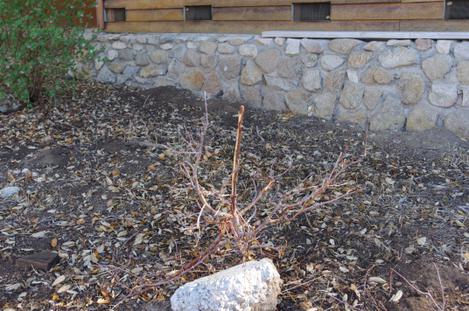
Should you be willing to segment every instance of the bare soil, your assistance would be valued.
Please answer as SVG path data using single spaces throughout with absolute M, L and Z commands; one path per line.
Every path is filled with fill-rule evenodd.
M 180 284 L 239 263 L 241 258 L 234 247 L 228 243 L 183 278 L 164 286 L 151 287 L 162 275 L 178 271 L 184 264 L 201 254 L 216 232 L 199 232 L 195 226 L 198 213 L 196 199 L 179 169 L 179 159 L 170 147 L 183 145 L 181 137 L 198 127 L 204 102 L 185 91 L 167 87 L 143 91 L 83 83 L 75 94 L 63 97 L 53 106 L 46 110 L 38 108 L 0 116 L 0 189 L 8 185 L 20 186 L 22 190 L 18 196 L 0 202 L 0 307 L 22 310 L 70 309 L 78 310 L 167 310 L 169 297 Z M 343 178 L 361 190 L 351 197 L 309 213 L 296 222 L 270 228 L 259 240 L 259 246 L 251 254 L 252 258 L 270 257 L 285 280 L 279 310 L 469 310 L 469 146 L 443 129 L 420 133 L 382 133 L 368 134 L 358 127 L 307 117 L 248 109 L 242 153 L 240 200 L 252 198 L 254 189 L 259 189 L 268 176 L 279 176 L 270 200 L 312 176 L 311 182 L 320 183 L 321 177 L 329 172 L 340 152 L 362 159 L 347 172 Z M 219 186 L 230 170 L 238 106 L 217 99 L 210 101 L 209 153 L 203 167 L 203 184 Z M 61 258 L 60 263 L 49 271 L 21 270 L 15 264 L 16 258 L 42 250 L 56 250 Z M 269 208 L 267 200 L 260 203 L 256 217 Z

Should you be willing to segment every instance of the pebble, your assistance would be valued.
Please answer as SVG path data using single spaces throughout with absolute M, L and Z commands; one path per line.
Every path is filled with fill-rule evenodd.
M 20 188 L 15 186 L 10 186 L 12 187 L 6 187 L 0 190 L 0 197 L 3 199 L 8 199 L 16 195 L 20 192 Z

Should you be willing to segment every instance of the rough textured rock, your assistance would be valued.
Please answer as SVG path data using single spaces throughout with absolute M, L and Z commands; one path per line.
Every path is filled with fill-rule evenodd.
M 277 72 L 280 77 L 297 80 L 299 77 L 301 73 L 302 69 L 300 63 L 298 59 L 293 57 L 289 57 L 281 60 L 278 66 Z
M 126 66 L 126 63 L 121 62 L 117 61 L 111 62 L 113 63 L 108 64 L 109 69 L 114 73 L 119 74 L 123 72 Z
M 355 47 L 361 43 L 362 43 L 362 41 L 354 39 L 335 39 L 330 41 L 329 46 L 330 49 L 335 52 L 343 54 L 347 54 Z
M 383 102 L 374 112 L 370 120 L 370 129 L 374 131 L 385 130 L 390 129 L 394 130 L 398 130 L 403 129 L 406 117 L 404 107 L 400 103 L 400 99 L 393 95 L 388 95 Z
M 457 67 L 457 76 L 460 83 L 465 85 L 469 85 L 469 61 L 460 61 Z
M 335 55 L 325 55 L 320 58 L 320 63 L 322 68 L 329 71 L 333 70 L 339 67 L 344 63 L 344 59 L 342 57 Z
M 359 83 L 359 76 L 357 71 L 355 70 L 348 69 L 346 72 L 347 74 L 348 80 L 354 83 Z
M 318 40 L 306 39 L 302 39 L 301 42 L 301 44 L 306 51 L 310 53 L 312 53 L 319 54 L 323 52 L 323 44 Z
M 417 39 L 415 42 L 417 50 L 421 51 L 425 51 L 431 48 L 432 48 L 433 42 L 431 39 Z
M 140 77 L 145 78 L 154 77 L 164 75 L 166 74 L 168 70 L 166 65 L 158 65 L 152 64 L 142 68 L 140 71 Z
M 157 50 L 150 53 L 149 52 L 149 56 L 152 62 L 156 63 L 154 64 L 160 64 L 169 62 L 168 61 L 168 53 L 165 51 L 159 50 Z
M 117 82 L 116 81 L 116 77 L 114 73 L 106 66 L 103 66 L 99 72 L 96 79 L 100 82 L 109 84 Z
M 13 96 L 9 95 L 6 96 L 0 99 L 0 113 L 6 114 L 9 113 L 14 112 L 20 109 L 22 106 Z
M 241 59 L 240 57 L 236 55 L 231 55 L 233 56 L 226 56 L 220 57 L 219 66 L 221 72 L 223 77 L 228 80 L 238 78 L 241 71 Z
M 275 310 L 278 302 L 277 298 L 281 290 L 282 281 L 275 267 L 269 259 L 264 259 L 260 261 L 252 261 L 185 284 L 178 289 L 171 298 L 171 306 L 174 311 L 192 311 L 196 310 L 201 311 L 242 310 L 271 311 Z
M 391 39 L 393 40 L 388 40 L 386 43 L 387 46 L 406 46 L 404 47 L 410 46 L 412 45 L 412 41 L 407 39 L 405 40 L 401 40 Z
M 261 69 L 257 66 L 255 62 L 251 60 L 249 60 L 246 65 L 243 69 L 241 74 L 241 78 L 240 82 L 245 85 L 253 85 L 258 83 L 262 81 L 262 77 L 263 77 Z
M 264 75 L 265 82 L 266 86 L 285 91 L 288 91 L 292 89 L 296 86 L 294 81 L 290 79 L 285 79 L 276 75 L 272 74 L 270 75 Z
M 279 46 L 283 46 L 285 44 L 286 40 L 287 39 L 280 37 L 278 37 L 274 39 L 274 43 L 278 45 Z
M 341 91 L 343 87 L 345 80 L 345 70 L 336 70 L 334 71 L 328 72 L 324 74 L 324 88 L 329 91 L 332 92 L 337 93 Z
M 354 68 L 360 68 L 367 64 L 371 58 L 373 54 L 371 52 L 361 51 L 355 51 L 357 52 L 352 52 L 349 56 L 348 62 L 349 66 L 353 67 Z
M 285 92 L 279 90 L 268 86 L 262 89 L 263 105 L 265 107 L 269 107 L 270 110 L 282 111 L 286 111 L 288 110 L 285 103 Z
M 257 108 L 261 108 L 262 106 L 262 97 L 260 89 L 260 86 L 248 86 L 241 84 L 240 87 L 240 93 L 242 100 L 246 102 L 250 105 Z
M 208 55 L 202 54 L 200 59 L 200 63 L 203 68 L 205 68 L 212 69 L 216 67 L 218 63 L 218 59 L 216 55 Z
M 235 51 L 235 47 L 227 43 L 222 43 L 218 45 L 218 52 L 221 54 L 233 54 Z
M 147 53 L 138 53 L 136 56 L 135 60 L 135 64 L 139 66 L 144 66 L 149 65 L 151 61 Z
M 261 68 L 263 72 L 268 73 L 269 73 L 273 72 L 276 68 L 279 62 L 281 57 L 281 52 L 276 49 L 269 49 L 259 53 L 255 59 L 255 61 L 260 68 Z
M 198 67 L 200 64 L 200 54 L 195 51 L 192 49 L 188 49 L 185 54 L 183 58 L 183 62 L 186 66 L 191 67 Z
M 354 83 L 348 81 L 348 82 L 345 83 L 345 86 L 340 97 L 340 103 L 344 108 L 349 109 L 354 109 L 360 106 L 362 102 L 364 93 L 364 86 L 360 84 Z
M 450 56 L 441 54 L 437 54 L 425 60 L 422 63 L 422 67 L 427 77 L 431 80 L 436 80 L 441 79 L 451 70 L 452 64 L 452 60 Z
M 454 50 L 454 54 L 457 60 L 469 60 L 469 42 L 462 42 L 457 44 L 456 43 Z
M 423 79 L 420 74 L 414 73 L 403 73 L 400 78 L 399 82 L 399 86 L 402 96 L 402 100 L 404 104 L 411 105 L 417 104 L 422 98 L 424 94 L 425 88 L 425 83 Z
M 457 85 L 452 83 L 444 82 L 434 82 L 432 85 L 431 92 L 429 96 L 429 100 L 431 104 L 435 106 L 448 108 L 454 105 L 457 101 L 458 95 Z
M 449 54 L 451 50 L 451 47 L 453 43 L 453 41 L 449 40 L 438 40 L 436 46 L 436 50 L 441 54 Z
M 109 50 L 108 52 L 107 50 L 106 56 L 109 61 L 112 61 L 117 58 L 119 54 L 118 51 L 114 50 Z
M 222 86 L 221 85 L 220 80 L 216 73 L 212 71 L 213 72 L 208 73 L 205 77 L 203 88 L 204 91 L 206 91 L 209 97 L 213 96 L 217 94 L 222 90 Z
M 253 44 L 244 44 L 246 45 L 241 45 L 239 48 L 239 53 L 243 56 L 252 57 L 256 57 L 258 53 L 257 46 Z
M 116 41 L 112 43 L 112 48 L 116 50 L 121 50 L 127 48 L 127 46 L 124 42 L 118 41 Z
M 15 186 L 8 186 L 10 187 L 6 187 L 0 190 L 0 198 L 5 199 L 9 199 L 16 195 L 20 192 L 20 188 Z
M 377 51 L 382 50 L 386 48 L 386 44 L 384 42 L 378 41 L 371 41 L 364 46 L 364 50 L 369 51 Z
M 381 84 L 389 84 L 393 79 L 393 77 L 391 73 L 387 70 L 381 67 L 377 66 L 373 67 L 372 67 L 366 71 L 363 75 L 361 79 L 361 81 L 368 84 L 372 84 L 376 83 Z
M 217 49 L 218 45 L 216 43 L 209 41 L 201 41 L 199 47 L 199 51 L 202 53 L 212 55 L 210 54 L 214 54 Z
M 318 61 L 318 55 L 310 53 L 308 54 L 302 54 L 300 57 L 301 60 L 304 65 L 309 68 L 314 67 L 315 67 Z
M 334 113 L 337 98 L 335 94 L 330 92 L 325 92 L 321 94 L 313 95 L 309 101 L 309 105 L 308 110 L 309 114 L 321 118 L 327 119 L 331 119 Z
M 469 126 L 468 122 L 469 118 L 469 108 L 463 108 L 458 111 L 454 111 L 449 114 L 446 118 L 444 123 L 446 128 L 457 135 L 461 138 L 469 141 Z
M 382 66 L 386 68 L 395 68 L 404 66 L 408 66 L 412 65 L 417 64 L 418 60 L 418 55 L 417 51 L 411 48 L 397 47 L 390 50 L 388 50 L 379 56 L 379 60 Z
M 203 72 L 199 70 L 195 69 L 193 69 L 183 74 L 180 80 L 181 85 L 182 87 L 190 90 L 199 91 L 203 88 L 205 80 Z
M 423 103 L 416 106 L 409 114 L 407 118 L 406 129 L 413 131 L 420 131 L 430 129 L 435 127 L 438 117 L 439 109 L 426 103 Z
M 342 106 L 338 106 L 337 113 L 336 117 L 337 121 L 344 122 L 348 122 L 360 124 L 361 126 L 365 126 L 366 123 L 368 119 L 368 114 L 366 109 L 363 105 L 355 109 L 351 110 L 347 109 Z
M 287 107 L 293 112 L 296 113 L 306 115 L 308 114 L 308 102 L 307 102 L 309 95 L 309 93 L 303 89 L 295 89 L 288 92 L 285 99 Z
M 301 40 L 295 39 L 289 39 L 286 41 L 286 45 L 285 54 L 290 56 L 297 55 L 300 53 L 300 44 Z
M 367 86 L 369 87 L 365 87 L 363 102 L 367 109 L 369 110 L 373 110 L 383 101 L 384 97 L 384 93 L 382 89 L 378 87 L 373 87 Z
M 305 89 L 309 91 L 317 91 L 321 89 L 322 87 L 322 80 L 321 75 L 319 70 L 315 69 L 309 69 L 304 72 L 302 80 L 302 83 Z

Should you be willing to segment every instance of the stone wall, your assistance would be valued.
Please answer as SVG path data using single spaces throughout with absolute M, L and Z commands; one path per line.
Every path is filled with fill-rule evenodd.
M 469 139 L 469 42 L 421 39 L 415 40 L 364 41 L 352 39 L 319 40 L 305 39 L 264 38 L 252 35 L 140 34 L 112 34 L 100 33 L 96 39 L 96 44 L 103 49 L 99 59 L 85 71 L 99 81 L 106 83 L 123 84 L 147 88 L 170 85 L 188 89 L 200 94 L 205 91 L 211 96 L 222 97 L 229 101 L 241 101 L 255 107 L 282 111 L 290 110 L 296 113 L 343 121 L 358 123 L 373 130 L 405 130 L 418 131 L 437 127 L 446 128 L 462 138 Z

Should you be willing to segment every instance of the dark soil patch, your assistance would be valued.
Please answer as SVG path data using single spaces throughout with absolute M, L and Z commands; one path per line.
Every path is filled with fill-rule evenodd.
M 195 199 L 179 169 L 179 157 L 166 146 L 185 146 L 182 137 L 199 128 L 204 102 L 186 91 L 164 88 L 143 91 L 87 84 L 81 86 L 75 97 L 65 97 L 44 116 L 40 111 L 25 111 L 0 117 L 0 188 L 12 184 L 22 188 L 20 197 L 0 202 L 0 306 L 36 310 L 64 308 L 78 310 L 108 310 L 113 306 L 121 310 L 166 310 L 168 299 L 177 286 L 187 281 L 239 263 L 240 257 L 231 245 L 226 245 L 198 268 L 172 284 L 136 294 L 138 286 L 155 282 L 162 274 L 181 269 L 182 264 L 200 254 L 216 232 L 211 230 L 203 233 L 199 241 L 195 226 L 198 210 Z M 271 228 L 258 240 L 264 247 L 253 252 L 252 257 L 272 257 L 285 283 L 279 310 L 431 310 L 436 307 L 428 295 L 419 294 L 407 281 L 422 292 L 429 292 L 439 307 L 445 300 L 447 310 L 465 310 L 469 305 L 468 287 L 469 241 L 469 160 L 468 145 L 446 132 L 432 131 L 425 133 L 389 133 L 369 134 L 366 157 L 347 172 L 345 178 L 362 190 L 352 197 L 313 211 L 296 222 Z M 311 182 L 318 182 L 332 167 L 339 153 L 345 151 L 352 157 L 360 157 L 363 153 L 367 134 L 357 127 L 311 118 L 247 109 L 239 200 L 252 198 L 254 181 L 259 188 L 268 176 L 282 174 L 272 195 L 285 192 L 312 174 Z M 209 156 L 203 166 L 202 183 L 219 186 L 230 170 L 238 106 L 215 100 L 210 102 Z M 58 251 L 61 262 L 49 272 L 16 269 L 15 258 L 46 249 Z M 260 203 L 257 217 L 270 208 L 265 201 Z M 31 235 L 46 232 L 39 239 Z

